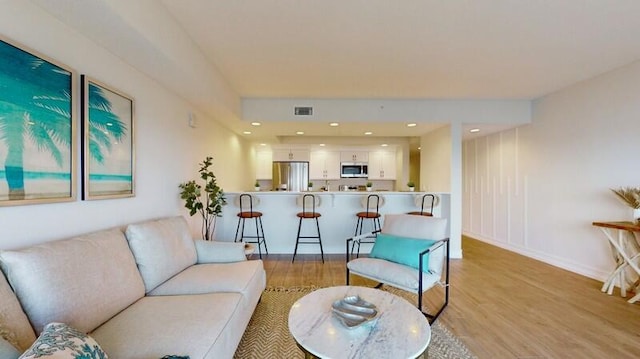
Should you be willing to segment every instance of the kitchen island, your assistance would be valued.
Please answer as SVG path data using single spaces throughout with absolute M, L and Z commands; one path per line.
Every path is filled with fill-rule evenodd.
M 264 213 L 262 219 L 269 254 L 293 254 L 296 238 L 299 220 L 296 214 L 303 210 L 295 201 L 301 195 L 311 193 L 319 196 L 321 204 L 315 209 L 322 215 L 319 220 L 324 253 L 345 253 L 345 240 L 354 235 L 356 224 L 356 213 L 365 210 L 360 201 L 369 194 L 376 194 L 384 199 L 384 205 L 379 209 L 382 216 L 381 221 L 384 225 L 384 214 L 396 214 L 420 210 L 420 201 L 425 192 L 401 192 L 381 191 L 377 192 L 353 191 L 309 192 L 266 191 L 258 192 L 240 192 L 226 193 L 227 205 L 223 207 L 223 216 L 217 221 L 215 239 L 222 241 L 233 241 L 237 225 L 238 201 L 239 194 L 248 193 L 256 196 L 260 202 L 253 210 Z M 438 198 L 433 212 L 435 217 L 450 218 L 450 193 L 433 193 Z M 299 245 L 298 254 L 320 254 L 320 249 L 318 244 Z M 303 220 L 302 235 L 315 235 L 315 223 L 311 220 Z M 250 235 L 255 235 L 255 220 L 247 220 L 245 230 Z M 373 245 L 364 243 L 361 248 L 361 253 L 368 253 Z M 365 220 L 363 233 L 372 229 L 370 220 Z

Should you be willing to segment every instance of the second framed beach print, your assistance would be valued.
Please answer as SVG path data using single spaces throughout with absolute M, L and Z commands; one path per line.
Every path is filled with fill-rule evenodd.
M 82 75 L 82 154 L 83 200 L 129 197 L 134 196 L 134 172 L 135 164 L 134 141 L 134 102 L 132 98 L 101 83 L 85 75 Z

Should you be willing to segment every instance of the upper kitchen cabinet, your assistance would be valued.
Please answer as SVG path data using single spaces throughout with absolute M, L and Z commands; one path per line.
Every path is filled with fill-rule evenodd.
M 368 171 L 368 179 L 375 180 L 396 180 L 396 154 L 392 151 L 373 151 L 369 152 Z
M 310 155 L 309 174 L 309 178 L 313 180 L 335 180 L 340 179 L 340 161 L 341 157 L 339 152 L 323 151 L 312 151 Z
M 369 158 L 369 153 L 365 151 L 344 151 L 340 152 L 340 161 L 343 162 L 367 162 Z
M 299 149 L 273 149 L 273 161 L 303 161 L 308 162 L 310 159 L 310 154 L 309 150 Z
M 259 151 L 256 155 L 256 180 L 272 180 L 272 151 Z

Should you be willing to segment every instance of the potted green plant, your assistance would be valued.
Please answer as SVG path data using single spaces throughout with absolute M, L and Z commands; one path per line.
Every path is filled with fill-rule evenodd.
M 366 185 L 366 190 L 368 191 L 372 191 L 372 184 L 373 186 L 372 182 L 367 182 Z
M 407 184 L 407 185 L 409 189 L 409 191 L 413 191 L 412 192 L 415 190 L 415 186 L 414 182 L 410 181 Z
M 255 191 L 260 191 L 260 184 L 258 180 L 256 180 L 254 186 Z
M 213 240 L 213 235 L 215 231 L 216 218 L 222 216 L 222 206 L 226 204 L 223 189 L 218 186 L 216 177 L 210 169 L 213 157 L 206 157 L 199 170 L 200 177 L 204 182 L 204 187 L 193 180 L 180 184 L 179 187 L 181 189 L 180 196 L 185 202 L 185 208 L 189 209 L 190 217 L 199 212 L 203 219 L 201 231 L 204 240 Z
M 313 182 L 308 182 L 308 191 L 313 191 Z

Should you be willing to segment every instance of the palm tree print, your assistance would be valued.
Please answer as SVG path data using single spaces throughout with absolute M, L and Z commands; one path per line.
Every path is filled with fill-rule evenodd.
M 71 72 L 0 40 L 0 160 L 4 159 L 3 168 L 0 166 L 0 181 L 3 173 L 7 186 L 9 200 L 23 200 L 30 194 L 25 192 L 25 174 L 29 173 L 30 164 L 26 156 L 28 148 L 34 148 L 39 153 L 45 154 L 52 160 L 53 166 L 47 170 L 71 182 L 71 173 L 60 173 L 65 166 L 71 166 L 72 126 L 72 102 L 71 98 L 72 76 Z M 110 110 L 110 102 L 97 90 L 93 97 L 95 104 L 93 111 L 97 112 L 95 126 L 104 130 L 95 139 L 96 144 L 103 143 L 106 137 L 120 138 L 124 133 L 121 122 L 116 119 L 110 119 L 110 126 L 100 122 L 108 120 L 109 116 L 100 112 Z M 108 145 L 96 146 L 95 155 L 97 159 L 102 158 L 101 148 L 109 149 Z M 43 196 L 60 197 L 61 193 L 43 194 Z M 69 185 L 68 196 L 72 193 Z

